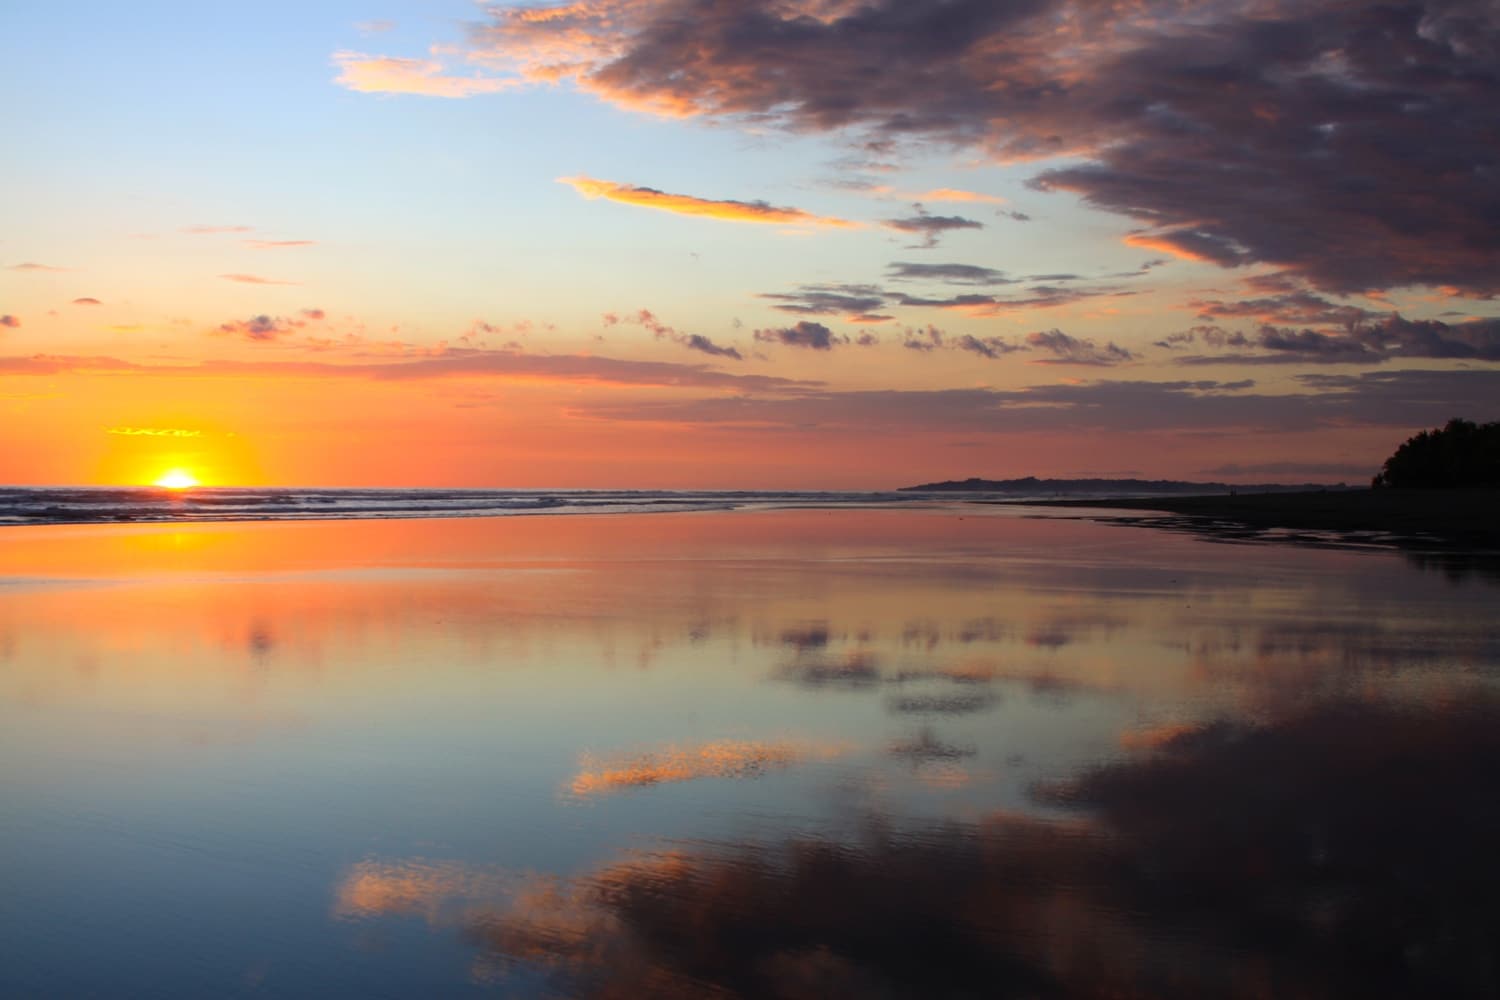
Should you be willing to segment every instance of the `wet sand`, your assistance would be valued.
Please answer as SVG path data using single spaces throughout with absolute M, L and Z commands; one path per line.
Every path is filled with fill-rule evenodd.
M 1268 531 L 1279 530 L 1340 533 L 1354 540 L 1372 535 L 1399 544 L 1423 543 L 1462 549 L 1500 549 L 1500 489 L 1463 490 L 1362 490 L 1102 500 L 1045 500 L 1045 506 L 1164 512 L 1177 518 L 1107 518 L 1111 520 L 1253 537 Z

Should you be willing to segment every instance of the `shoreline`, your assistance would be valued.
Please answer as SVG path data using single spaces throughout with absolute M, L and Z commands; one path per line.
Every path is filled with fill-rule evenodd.
M 1401 546 L 1426 545 L 1459 550 L 1500 550 L 1500 489 L 1373 490 L 1366 489 L 1286 493 L 1108 499 L 1071 499 L 1011 501 L 1013 506 L 1156 512 L 1167 517 L 1098 515 L 1097 520 L 1192 531 L 1241 540 L 1265 540 L 1268 532 L 1332 532 L 1351 542 L 1367 541 Z

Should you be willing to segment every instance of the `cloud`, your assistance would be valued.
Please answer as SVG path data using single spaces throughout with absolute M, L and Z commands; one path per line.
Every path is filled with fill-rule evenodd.
M 791 327 L 775 329 L 758 329 L 754 331 L 754 339 L 759 341 L 826 351 L 839 344 L 848 343 L 848 338 L 833 334 L 831 330 L 822 324 L 810 321 L 800 321 Z
M 1008 277 L 1005 272 L 982 266 L 956 263 L 944 264 L 928 264 L 904 262 L 893 262 L 887 266 L 888 277 L 892 280 L 903 281 L 934 281 L 947 284 L 981 286 L 1013 284 L 1018 280 Z
M 79 305 L 102 305 L 101 301 L 96 298 L 90 297 L 80 297 L 72 300 L 72 304 Z
M 1056 159 L 1033 180 L 1039 190 L 1072 192 L 1094 207 L 1138 221 L 1132 243 L 1229 267 L 1270 262 L 1330 293 L 1417 285 L 1450 286 L 1473 296 L 1500 293 L 1500 116 L 1496 116 L 1500 20 L 1485 0 L 1393 0 L 1387 3 L 1164 0 L 1103 4 L 1090 0 L 795 2 L 720 3 L 709 0 L 595 0 L 547 7 L 497 6 L 469 32 L 474 56 L 534 84 L 566 81 L 616 106 L 663 115 L 719 120 L 805 133 L 846 132 L 875 146 L 938 142 L 972 148 L 997 161 Z
M 1361 312 L 1361 318 L 1336 331 L 1263 325 L 1252 339 L 1243 336 L 1219 342 L 1238 347 L 1259 347 L 1263 353 L 1244 353 L 1181 356 L 1175 363 L 1187 365 L 1230 364 L 1376 364 L 1398 358 L 1452 359 L 1491 362 L 1500 361 L 1500 318 L 1475 319 L 1451 324 L 1436 320 L 1409 320 L 1395 313 L 1374 320 L 1364 318 L 1375 314 Z
M 28 272 L 67 272 L 72 269 L 34 262 L 23 262 L 23 263 L 7 266 L 8 270 Z
M 1351 305 L 1335 303 L 1321 296 L 1302 290 L 1290 290 L 1277 295 L 1229 301 L 1219 300 L 1193 300 L 1188 303 L 1190 307 L 1199 310 L 1199 319 L 1220 319 L 1249 317 L 1268 323 L 1318 324 L 1352 325 L 1380 314 Z
M 613 325 L 623 322 L 641 326 L 650 331 L 656 339 L 666 339 L 680 344 L 689 349 L 713 356 L 744 360 L 741 354 L 735 347 L 719 345 L 704 335 L 684 333 L 662 322 L 649 310 L 641 309 L 634 314 L 623 319 L 612 313 L 604 315 L 605 325 Z
M 305 308 L 299 311 L 303 317 L 313 320 L 323 320 L 326 316 L 325 310 L 317 308 Z
M 246 246 L 256 249 L 275 249 L 304 247 L 317 245 L 315 240 L 273 240 L 249 239 L 243 241 Z
M 1076 338 L 1054 329 L 1027 334 L 1026 341 L 1032 348 L 1051 352 L 1055 356 L 1045 359 L 1036 359 L 1034 363 L 1106 366 L 1137 360 L 1139 356 L 1111 342 L 1100 348 L 1092 339 Z
M 454 99 L 499 92 L 515 85 L 514 81 L 495 77 L 446 75 L 442 62 L 434 59 L 418 59 L 370 55 L 346 50 L 333 53 L 332 61 L 341 70 L 334 81 L 350 90 L 367 93 L 406 94 Z
M 1003 204 L 1007 200 L 1002 197 L 959 189 L 949 188 L 937 188 L 915 195 L 912 200 L 919 202 L 980 203 Z
M 131 437 L 138 436 L 159 437 L 190 438 L 203 437 L 203 431 L 194 429 L 169 428 L 135 427 L 119 426 L 106 429 L 105 434 Z
M 890 320 L 890 316 L 876 313 L 886 302 L 886 294 L 878 286 L 857 284 L 833 284 L 829 285 L 805 285 L 790 293 L 761 293 L 759 297 L 777 302 L 773 309 L 801 315 L 839 315 L 851 322 L 875 323 Z
M 242 225 L 195 224 L 182 228 L 182 233 L 198 235 L 233 234 L 253 232 L 253 227 Z
M 20 328 L 22 324 L 19 318 L 10 314 L 0 315 L 0 326 L 13 329 Z
M 392 30 L 397 26 L 395 21 L 382 19 L 357 22 L 354 27 L 360 34 L 367 35 L 384 33 Z
M 528 354 L 512 349 L 498 350 L 448 348 L 423 357 L 356 363 L 332 363 L 301 361 L 249 361 L 213 360 L 190 364 L 148 364 L 104 356 L 37 355 L 0 357 L 0 375 L 110 374 L 123 373 L 168 377 L 296 377 L 367 379 L 379 381 L 415 381 L 454 378 L 518 378 L 573 384 L 608 384 L 630 386 L 710 389 L 770 393 L 813 390 L 824 383 L 769 375 L 742 375 L 722 371 L 705 365 L 631 360 L 579 354 Z M 287 320 L 268 320 L 272 326 Z
M 232 321 L 220 324 L 219 332 L 236 334 L 253 341 L 262 342 L 273 341 L 294 333 L 305 325 L 302 321 L 277 317 L 261 314 L 245 320 Z
M 557 179 L 559 183 L 568 184 L 587 199 L 603 198 L 611 201 L 681 214 L 737 222 L 850 228 L 858 224 L 842 219 L 815 215 L 796 208 L 773 206 L 763 201 L 714 200 L 663 192 L 656 189 L 577 176 Z
M 885 227 L 898 231 L 919 236 L 922 242 L 916 246 L 920 248 L 934 248 L 941 237 L 952 231 L 967 229 L 981 229 L 985 227 L 978 221 L 957 216 L 937 216 L 928 214 L 922 205 L 919 203 L 912 206 L 916 214 L 911 217 L 887 220 L 882 223 Z
M 239 283 L 262 285 L 294 285 L 299 283 L 267 278 L 251 274 L 239 273 L 220 274 L 221 279 Z
M 905 348 L 925 353 L 941 350 L 957 350 L 976 354 L 991 360 L 995 360 L 1007 354 L 1028 349 L 1025 345 L 1014 344 L 998 336 L 980 338 L 967 334 L 952 337 L 932 324 L 923 329 L 907 329 L 902 344 Z

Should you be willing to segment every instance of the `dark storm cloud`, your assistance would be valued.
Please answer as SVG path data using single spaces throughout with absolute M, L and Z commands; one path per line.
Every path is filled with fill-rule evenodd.
M 1500 293 L 1500 10 L 1489 0 L 1302 0 L 1142 0 L 1128 4 L 1078 0 L 951 0 L 947 2 L 795 0 L 602 0 L 548 8 L 498 7 L 470 33 L 476 56 L 507 64 L 537 82 L 566 79 L 617 105 L 682 117 L 726 118 L 804 132 L 853 131 L 874 151 L 916 141 L 971 146 L 1008 160 L 1068 155 L 1069 162 L 1040 172 L 1035 187 L 1074 192 L 1091 205 L 1135 219 L 1143 226 L 1131 242 L 1229 267 L 1260 262 L 1277 264 L 1327 292 L 1349 292 L 1414 285 L 1450 286 L 1472 294 Z
M 1053 357 L 1035 360 L 1039 364 L 1059 364 L 1108 366 L 1136 360 L 1138 356 L 1112 342 L 1101 347 L 1091 339 L 1075 338 L 1055 329 L 1050 331 L 1035 332 L 1028 335 L 1025 341 L 1034 349 L 1050 352 Z

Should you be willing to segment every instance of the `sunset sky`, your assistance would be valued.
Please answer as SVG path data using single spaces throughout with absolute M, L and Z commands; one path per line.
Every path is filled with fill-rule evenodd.
M 0 8 L 6 123 L 0 170 L 0 483 L 146 483 L 177 467 L 209 484 L 888 488 L 933 479 L 1030 475 L 1363 483 L 1404 436 L 1454 417 L 1500 420 L 1500 15 L 1492 0 L 584 0 L 578 4 L 271 0 L 251 6 L 188 2 L 7 4 Z

